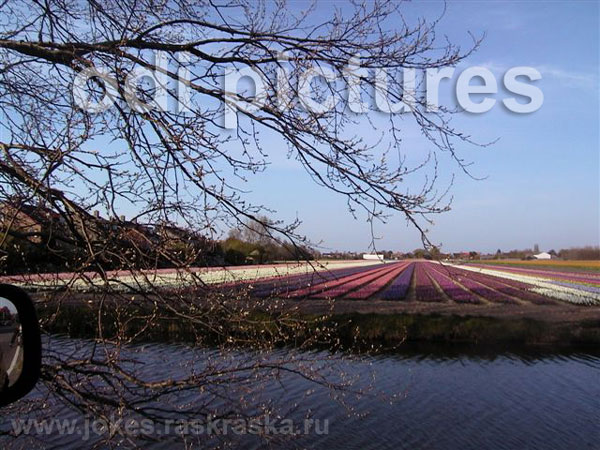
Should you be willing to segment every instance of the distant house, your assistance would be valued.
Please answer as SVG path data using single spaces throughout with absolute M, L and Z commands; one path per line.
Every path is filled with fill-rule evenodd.
M 541 253 L 533 255 L 533 259 L 542 260 L 548 260 L 552 259 L 552 255 L 549 253 L 545 252 L 541 252 Z
M 249 264 L 257 264 L 261 262 L 262 262 L 262 256 L 261 252 L 257 249 L 256 249 L 252 251 L 251 251 L 246 258 L 246 263 Z
M 368 254 L 363 254 L 363 259 L 368 260 L 378 260 L 382 261 L 384 260 L 384 256 L 380 254 L 370 254 L 366 253 Z
M 470 256 L 468 252 L 456 252 L 458 253 L 454 253 L 451 255 L 452 259 L 459 259 L 457 260 L 463 259 L 461 260 L 469 259 Z
M 51 209 L 40 205 L 33 205 L 15 202 L 0 202 L 0 232 L 7 232 L 12 235 L 17 236 L 32 243 L 39 244 L 50 239 L 51 236 L 64 235 L 67 229 L 64 219 L 57 213 Z

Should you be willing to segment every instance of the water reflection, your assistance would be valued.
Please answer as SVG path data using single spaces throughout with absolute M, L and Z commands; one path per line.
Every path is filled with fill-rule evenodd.
M 325 435 L 308 435 L 289 440 L 274 440 L 276 448 L 378 449 L 382 448 L 481 449 L 549 448 L 556 449 L 597 448 L 600 436 L 600 357 L 597 351 L 543 351 L 539 350 L 479 351 L 473 348 L 449 349 L 407 345 L 392 355 L 366 356 L 340 363 L 339 369 L 360 377 L 356 388 L 372 385 L 372 390 L 359 398 L 345 398 L 352 412 L 331 399 L 326 389 L 317 387 L 299 377 L 283 375 L 276 381 L 264 385 L 255 400 L 270 399 L 281 405 L 300 405 L 289 412 L 291 419 L 300 420 L 309 409 L 315 419 L 329 420 L 329 433 Z M 127 349 L 127 356 L 134 360 L 139 374 L 150 379 L 171 376 L 176 379 L 192 366 L 197 370 L 204 361 L 217 361 L 224 356 L 212 349 L 199 349 L 182 345 L 141 344 Z M 89 351 L 90 342 L 52 336 L 44 345 L 75 358 Z M 79 413 L 65 405 L 46 402 L 39 413 L 42 417 L 79 417 Z M 75 448 L 81 447 L 81 437 L 53 435 L 45 439 L 48 445 Z M 165 449 L 181 443 L 181 437 L 163 435 L 160 439 L 141 443 L 144 447 Z M 265 442 L 249 436 L 233 437 L 235 448 L 261 448 Z M 198 394 L 190 392 L 175 398 L 184 405 L 198 402 Z M 254 353 L 239 351 L 225 357 L 253 360 Z M 192 442 L 201 447 L 213 442 L 202 437 Z M 323 354 L 316 352 L 301 354 L 309 359 Z M 12 442 L 18 447 L 25 444 L 25 437 Z M 279 350 L 271 356 L 283 355 L 291 350 Z

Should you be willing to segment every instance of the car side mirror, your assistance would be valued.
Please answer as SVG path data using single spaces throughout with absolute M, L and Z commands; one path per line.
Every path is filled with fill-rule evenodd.
M 41 340 L 38 320 L 33 303 L 25 291 L 13 285 L 0 284 L 0 407 L 15 402 L 30 392 L 38 381 L 40 375 L 41 359 Z

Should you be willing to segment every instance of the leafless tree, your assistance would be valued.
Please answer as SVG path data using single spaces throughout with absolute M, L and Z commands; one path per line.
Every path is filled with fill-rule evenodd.
M 0 148 L 0 199 L 4 206 L 2 240 L 38 240 L 70 269 L 61 279 L 63 289 L 38 295 L 47 330 L 64 318 L 64 311 L 87 297 L 77 291 L 82 285 L 96 293 L 93 302 L 86 307 L 86 324 L 93 316 L 94 342 L 85 353 L 49 350 L 44 369 L 44 382 L 53 398 L 99 417 L 132 412 L 163 421 L 171 412 L 147 405 L 180 392 L 201 389 L 211 395 L 181 413 L 199 416 L 210 410 L 208 400 L 231 394 L 248 379 L 271 379 L 286 371 L 338 390 L 350 389 L 340 377 L 327 378 L 322 364 L 293 356 L 275 358 L 268 351 L 280 343 L 293 340 L 302 349 L 327 341 L 327 332 L 272 303 L 258 306 L 273 312 L 266 325 L 252 315 L 242 291 L 234 294 L 206 285 L 196 269 L 199 254 L 183 251 L 154 230 L 173 226 L 214 239 L 228 228 L 257 223 L 253 229 L 294 246 L 307 243 L 296 231 L 298 224 L 262 220 L 273 213 L 267 206 L 249 203 L 242 182 L 266 170 L 271 153 L 287 146 L 287 156 L 302 165 L 317 184 L 345 198 L 352 213 L 363 210 L 369 220 L 383 219 L 391 212 L 398 212 L 421 231 L 429 216 L 449 208 L 436 186 L 438 153 L 447 152 L 461 170 L 468 170 L 455 145 L 470 139 L 450 126 L 450 110 L 427 113 L 423 97 L 402 119 L 389 115 L 384 140 L 371 141 L 353 131 L 365 118 L 349 113 L 342 101 L 328 112 L 312 112 L 296 100 L 281 108 L 274 94 L 258 108 L 238 111 L 235 131 L 223 128 L 225 102 L 251 100 L 254 94 L 226 92 L 222 85 L 224 70 L 249 67 L 261 74 L 269 93 L 276 93 L 283 54 L 290 83 L 285 83 L 289 98 L 299 98 L 298 78 L 311 67 L 326 67 L 342 75 L 350 59 L 359 54 L 362 68 L 389 70 L 387 96 L 394 103 L 406 98 L 399 73 L 404 68 L 425 69 L 456 65 L 480 44 L 476 38 L 466 51 L 435 36 L 436 20 L 404 21 L 401 2 L 370 1 L 339 5 L 324 18 L 317 4 L 293 13 L 283 1 L 141 0 L 3 0 L 0 11 L 0 99 L 3 115 Z M 198 344 L 211 344 L 223 349 L 244 345 L 259 351 L 256 357 L 191 367 L 179 378 L 157 380 L 137 374 L 125 345 L 152 335 L 160 325 L 184 327 Z M 158 70 L 170 104 L 185 88 L 192 94 L 186 103 L 167 108 L 131 107 L 131 98 L 149 103 L 160 88 L 154 83 L 127 84 L 127 76 L 140 69 L 156 70 L 156 51 L 168 56 L 168 65 Z M 80 109 L 72 92 L 76 75 L 87 69 L 109 74 L 113 84 L 96 76 L 85 84 L 91 100 L 111 96 L 115 105 L 101 113 Z M 415 123 L 430 143 L 430 153 L 417 166 L 407 166 L 399 120 Z M 26 204 L 50 211 L 51 227 L 15 227 Z M 316 82 L 316 95 L 347 96 L 343 84 Z M 173 284 L 158 283 L 155 270 L 162 265 L 174 268 Z M 427 175 L 425 183 L 411 192 L 406 178 L 421 171 Z M 242 414 L 245 409 L 231 398 L 226 413 Z M 359 85 L 365 95 L 371 95 L 372 82 Z M 129 221 L 120 218 L 123 210 L 137 212 Z M 92 214 L 99 209 L 110 221 Z

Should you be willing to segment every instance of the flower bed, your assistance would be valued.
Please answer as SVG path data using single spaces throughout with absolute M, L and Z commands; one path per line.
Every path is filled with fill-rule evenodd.
M 472 266 L 482 268 L 488 268 L 493 270 L 504 271 L 517 274 L 530 275 L 533 277 L 538 277 L 570 282 L 591 284 L 600 286 L 600 275 L 588 273 L 584 273 L 562 272 L 550 270 L 532 269 L 513 267 L 509 267 L 477 264 Z
M 478 267 L 463 266 L 462 268 L 469 271 L 482 273 L 499 277 L 504 279 L 508 279 L 528 283 L 534 286 L 530 291 L 574 304 L 589 305 L 596 305 L 600 304 L 600 294 L 597 294 L 572 287 L 570 287 L 553 284 L 553 281 L 548 279 L 504 271 Z
M 352 291 L 380 278 L 388 275 L 397 271 L 397 266 L 395 263 L 393 267 L 388 267 L 379 271 L 370 272 L 346 281 L 345 282 L 329 288 L 316 294 L 311 295 L 312 298 L 336 298 L 341 297 Z
M 380 291 L 391 282 L 396 279 L 405 270 L 409 263 L 403 263 L 398 265 L 395 269 L 365 285 L 359 289 L 348 294 L 345 298 L 352 299 L 366 299 Z
M 286 296 L 290 298 L 295 298 L 308 296 L 312 296 L 322 291 L 329 290 L 360 279 L 366 277 L 370 277 L 374 275 L 379 276 L 383 271 L 384 273 L 389 269 L 388 265 L 384 267 L 380 267 L 366 271 L 362 271 L 358 273 L 329 281 L 322 282 L 311 286 L 307 286 L 293 291 Z
M 409 290 L 416 263 L 409 263 L 398 277 L 384 290 L 377 295 L 377 298 L 384 300 L 400 300 L 405 298 Z
M 416 262 L 415 275 L 416 297 L 418 301 L 433 302 L 443 301 L 443 298 L 434 285 L 427 273 L 426 266 L 427 263 Z
M 287 296 L 288 293 L 298 289 L 305 288 L 331 280 L 336 280 L 351 275 L 377 269 L 380 265 L 374 266 L 366 266 L 320 271 L 285 277 L 272 278 L 264 282 L 256 283 L 252 289 L 252 295 L 256 297 L 265 297 L 278 295 Z
M 434 269 L 433 264 L 427 263 L 426 269 L 428 274 L 452 300 L 458 303 L 463 303 L 478 304 L 482 302 L 471 292 L 460 286 L 446 275 Z
M 577 289 L 587 292 L 596 294 L 600 294 L 600 287 L 593 286 L 581 284 L 570 282 L 554 281 L 554 280 L 550 283 L 555 284 L 561 286 L 574 288 Z
M 556 304 L 556 302 L 547 297 L 535 293 L 528 290 L 534 287 L 533 285 L 513 280 L 506 279 L 484 274 L 461 269 L 454 267 L 454 269 L 474 280 L 505 294 L 522 300 L 541 305 Z
M 468 272 L 462 272 L 457 269 L 452 267 L 448 267 L 448 272 L 454 281 L 460 284 L 473 293 L 489 301 L 496 303 L 518 304 L 519 302 L 514 298 L 501 291 L 495 289 L 491 286 L 485 284 L 471 276 Z M 432 270 L 441 270 L 437 267 Z

